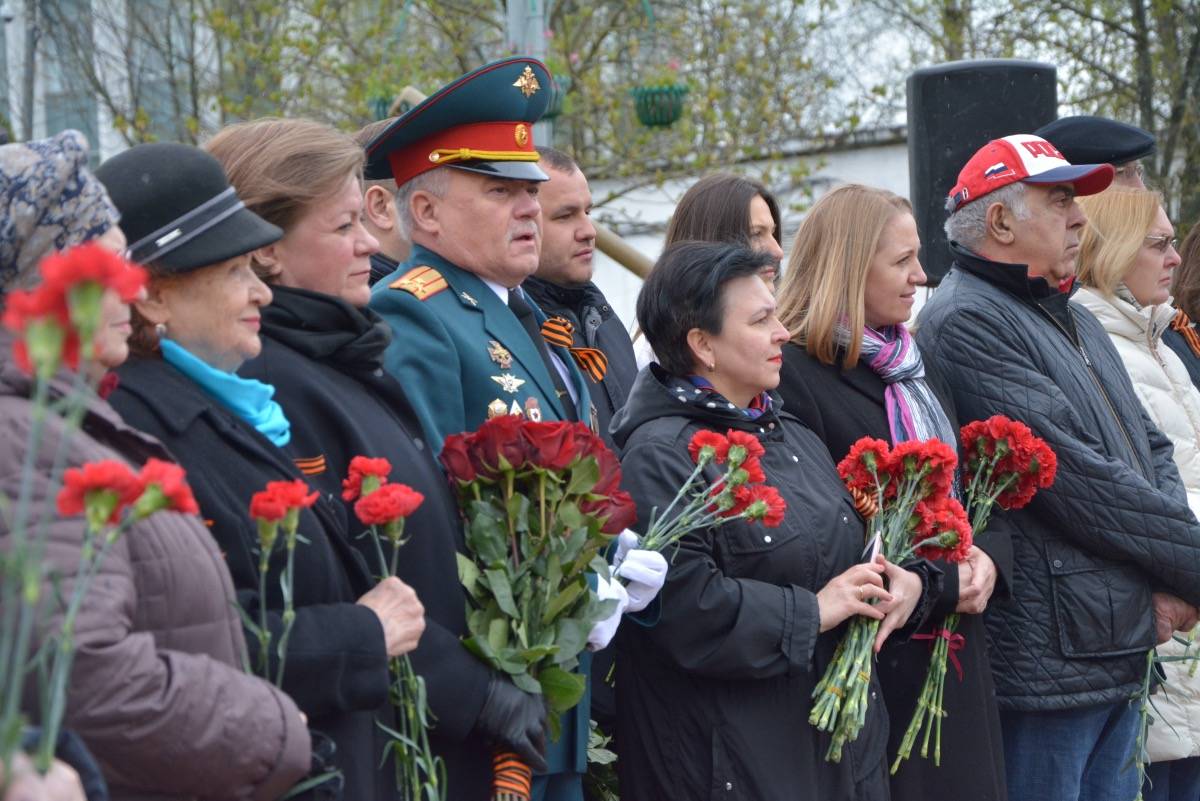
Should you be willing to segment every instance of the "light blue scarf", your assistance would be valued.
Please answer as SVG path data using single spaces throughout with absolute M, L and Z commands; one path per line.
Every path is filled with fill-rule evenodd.
M 272 399 L 276 389 L 268 384 L 214 368 L 172 340 L 163 337 L 160 345 L 164 360 L 195 382 L 204 391 L 257 430 L 278 447 L 286 446 L 290 440 L 290 424 L 281 406 Z

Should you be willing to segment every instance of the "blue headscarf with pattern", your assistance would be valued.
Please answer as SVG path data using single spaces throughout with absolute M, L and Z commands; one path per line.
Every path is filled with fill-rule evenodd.
M 0 295 L 10 289 L 30 287 L 38 281 L 37 265 L 48 254 L 77 245 L 100 236 L 119 222 L 119 214 L 100 183 L 87 168 L 88 142 L 79 131 L 67 130 L 47 139 L 0 146 Z

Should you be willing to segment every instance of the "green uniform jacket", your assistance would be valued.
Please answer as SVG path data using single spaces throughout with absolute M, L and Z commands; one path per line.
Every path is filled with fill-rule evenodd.
M 514 400 L 522 411 L 528 398 L 535 398 L 545 421 L 565 420 L 565 411 L 556 394 L 554 384 L 536 348 L 514 314 L 479 277 L 453 265 L 426 248 L 414 244 L 408 260 L 374 286 L 370 305 L 389 325 L 394 335 L 385 355 L 385 368 L 398 379 L 415 409 L 433 452 L 438 453 L 447 435 L 477 429 L 487 418 L 489 405 L 498 399 L 510 408 Z M 590 699 L 587 693 L 579 705 L 562 717 L 562 736 L 557 743 L 548 743 L 547 760 L 551 773 L 585 772 Z M 584 377 L 565 348 L 549 346 L 567 368 L 584 422 L 589 423 L 590 400 Z M 540 324 L 546 317 L 528 297 Z M 586 651 L 581 658 L 584 673 L 591 660 Z

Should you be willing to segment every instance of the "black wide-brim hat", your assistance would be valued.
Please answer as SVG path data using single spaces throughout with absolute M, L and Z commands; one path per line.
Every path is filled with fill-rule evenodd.
M 545 113 L 551 94 L 552 78 L 546 66 L 533 57 L 517 56 L 495 61 L 458 77 L 397 119 L 366 146 L 365 178 L 369 180 L 393 178 L 399 187 L 422 173 L 443 166 L 511 180 L 544 181 L 549 178 L 538 166 L 532 126 Z
M 138 145 L 107 160 L 95 172 L 121 214 L 120 226 L 127 239 L 127 257 L 138 264 L 152 264 L 168 273 L 184 273 L 225 261 L 280 240 L 284 232 L 246 208 L 231 186 L 219 161 L 198 147 L 175 143 L 153 143 Z

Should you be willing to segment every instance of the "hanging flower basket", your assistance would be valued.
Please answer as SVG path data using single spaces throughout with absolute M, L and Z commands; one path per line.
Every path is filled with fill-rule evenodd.
M 565 98 L 571 86 L 571 78 L 563 76 L 555 76 L 550 85 L 550 94 L 547 107 L 541 119 L 554 119 L 563 112 Z
M 671 85 L 647 86 L 636 87 L 630 91 L 634 98 L 637 115 L 640 122 L 646 127 L 669 127 L 682 116 L 685 99 L 690 89 L 686 84 L 673 84 Z

